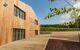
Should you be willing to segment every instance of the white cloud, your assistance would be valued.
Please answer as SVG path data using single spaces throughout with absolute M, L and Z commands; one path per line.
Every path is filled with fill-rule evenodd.
M 80 2 L 78 2 L 73 6 L 76 8 L 80 8 Z
M 58 22 L 62 23 L 71 21 L 70 12 L 69 14 L 65 14 L 61 16 L 61 20 Z
M 74 19 L 71 19 L 70 15 L 71 13 L 67 14 L 65 14 L 61 16 L 61 20 L 58 22 L 62 23 L 72 21 Z M 78 2 L 72 6 L 75 6 L 73 7 L 80 8 L 80 2 Z

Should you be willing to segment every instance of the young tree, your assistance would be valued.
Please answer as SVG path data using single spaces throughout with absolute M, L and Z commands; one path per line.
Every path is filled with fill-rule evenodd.
M 71 13 L 71 17 L 75 19 L 77 25 L 76 25 L 78 29 L 79 27 L 79 22 L 80 18 L 79 13 L 80 13 L 80 9 L 75 7 L 69 2 L 67 1 L 69 0 L 62 0 L 64 1 L 68 4 L 70 4 L 68 5 L 72 7 L 69 8 L 65 7 L 65 6 L 61 8 L 52 8 L 51 6 L 50 11 L 47 17 L 44 18 L 47 19 L 48 19 L 57 15 L 68 13 L 70 12 Z M 49 0 L 50 3 L 53 3 L 54 2 L 58 0 Z M 70 0 L 76 2 L 80 0 Z

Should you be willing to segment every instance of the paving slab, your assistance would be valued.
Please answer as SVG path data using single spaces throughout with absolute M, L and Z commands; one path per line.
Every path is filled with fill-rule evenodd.
M 1 46 L 0 45 L 0 50 L 44 50 L 46 45 L 47 45 L 48 40 L 50 36 L 49 34 L 47 35 L 39 35 L 32 38 L 26 40 L 26 39 L 18 41 L 12 42 L 8 44 Z
M 71 44 L 69 46 L 72 45 L 72 42 L 75 42 L 77 44 L 77 42 L 80 42 L 79 40 L 80 40 L 79 36 L 78 35 L 80 34 L 80 32 L 52 32 L 52 34 L 40 34 L 41 35 L 36 36 L 29 39 L 23 39 L 23 40 L 19 40 L 19 41 L 12 42 L 5 45 L 0 46 L 0 50 L 45 50 L 46 47 L 49 39 L 56 39 L 56 42 L 53 42 L 53 44 L 55 44 L 55 47 L 57 43 L 56 42 L 58 42 L 61 43 L 61 46 L 64 39 L 64 41 L 72 41 Z M 54 48 L 52 47 L 52 48 Z M 54 40 L 55 41 L 55 40 Z M 59 41 L 60 41 L 60 42 Z M 66 43 L 65 43 L 66 44 Z M 66 46 L 65 47 L 66 47 Z M 52 50 L 52 49 L 51 50 Z

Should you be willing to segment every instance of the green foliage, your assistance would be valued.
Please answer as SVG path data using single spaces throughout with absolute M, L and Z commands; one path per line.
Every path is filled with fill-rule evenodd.
M 56 24 L 52 25 L 41 25 L 41 27 L 48 27 L 59 28 L 67 28 L 67 25 L 61 24 Z
M 57 15 L 68 13 L 70 12 L 71 14 L 70 13 L 71 17 L 72 18 L 75 20 L 75 24 L 72 24 L 72 22 L 67 23 L 67 24 L 69 27 L 74 26 L 75 26 L 76 23 L 77 28 L 80 28 L 80 23 L 79 25 L 80 21 L 80 15 L 79 17 L 80 9 L 79 8 L 75 8 L 70 2 L 67 1 L 69 0 L 62 0 L 64 1 L 70 6 L 72 7 L 69 8 L 65 7 L 65 6 L 61 8 L 52 8 L 51 6 L 50 11 L 48 15 L 48 16 L 45 17 L 45 19 L 48 19 Z M 50 4 L 51 3 L 55 1 L 60 1 L 58 0 L 49 0 Z M 78 0 L 73 0 L 75 2 L 80 1 Z M 71 0 L 71 1 L 72 1 L 72 0 Z
M 51 6 L 50 11 L 47 17 L 44 18 L 47 19 L 48 19 L 57 15 L 58 15 L 71 12 L 71 11 L 75 12 L 74 11 L 80 12 L 80 9 L 75 8 L 74 6 L 70 4 L 67 0 L 63 0 L 72 7 L 68 8 L 64 7 L 60 8 L 52 8 Z M 51 2 L 57 1 L 55 0 L 48 0 Z M 79 0 L 72 0 L 76 2 L 77 1 Z
M 50 11 L 47 17 L 44 18 L 47 19 L 48 19 L 57 15 L 63 14 L 67 13 L 72 12 L 71 15 L 71 17 L 77 18 L 78 16 L 78 12 L 80 12 L 80 9 L 72 8 L 74 7 L 70 8 L 62 7 L 64 8 L 50 8 Z M 76 11 L 77 11 L 77 12 L 76 13 Z
M 74 25 L 76 23 L 72 21 L 69 22 L 63 24 L 66 25 Z
M 76 2 L 78 0 L 73 0 Z
M 76 28 L 60 28 L 48 27 L 42 27 L 41 26 L 40 31 L 80 31 L 80 29 Z
M 48 19 L 56 15 L 62 14 L 61 13 L 60 9 L 56 8 L 50 8 L 50 12 L 47 17 L 44 18 L 47 19 Z
M 59 15 L 61 13 L 59 9 L 58 8 L 54 8 L 55 11 L 53 11 L 57 14 L 55 15 Z
M 56 15 L 53 15 L 55 14 L 49 13 L 47 17 L 44 18 L 47 19 L 48 19 Z
M 60 24 L 48 25 L 41 25 L 40 28 L 41 31 L 80 31 L 80 29 L 75 27 L 75 22 L 71 22 L 73 21 L 65 23 L 64 24 Z

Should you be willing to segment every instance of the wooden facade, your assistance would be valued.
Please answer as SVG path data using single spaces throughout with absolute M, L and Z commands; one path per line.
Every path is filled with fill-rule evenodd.
M 39 24 L 36 24 L 36 20 L 35 22 L 36 19 L 38 23 L 38 19 L 35 14 L 32 8 L 28 5 L 27 5 L 19 0 L 0 0 L 0 45 L 8 43 L 14 41 L 12 40 L 13 38 L 13 30 L 14 28 L 19 29 L 24 29 L 25 31 L 25 39 L 27 39 L 36 35 L 35 29 L 36 31 L 37 29 L 38 35 L 39 33 Z M 25 19 L 22 19 L 17 16 L 15 16 L 14 7 L 16 6 L 21 9 L 21 10 L 25 12 Z

